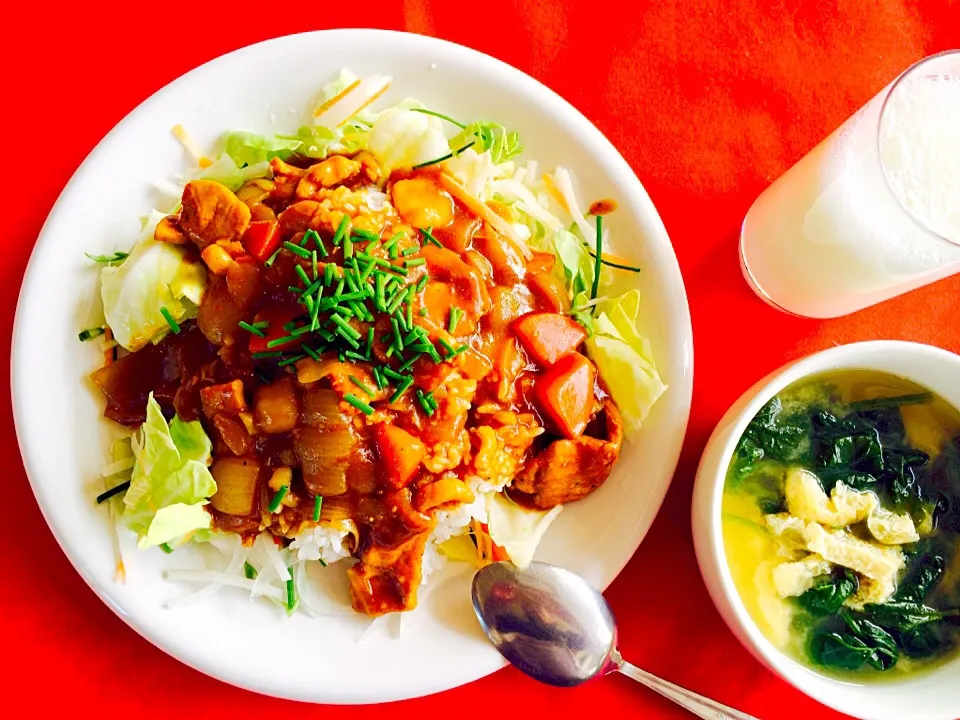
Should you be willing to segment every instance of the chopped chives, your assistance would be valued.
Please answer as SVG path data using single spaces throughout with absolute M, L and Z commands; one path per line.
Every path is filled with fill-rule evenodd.
M 334 292 L 334 296 L 338 297 L 343 294 L 343 290 L 346 283 L 345 279 L 342 275 L 338 281 L 338 282 Z
M 369 277 L 371 273 L 376 266 L 376 263 L 372 257 L 364 268 L 360 275 L 360 279 L 361 283 L 365 283 Z
M 407 330 L 413 329 L 413 305 L 410 301 L 409 292 L 408 294 L 408 300 L 406 316 L 406 320 Z
M 393 300 L 388 304 L 386 312 L 389 314 L 393 314 L 400 306 L 404 301 L 408 293 L 409 288 L 403 287 L 395 296 Z
M 319 522 L 321 514 L 321 510 L 323 501 L 323 496 L 319 495 L 315 497 L 313 513 L 313 522 Z
M 452 355 L 456 351 L 448 341 L 441 337 L 437 340 L 443 348 L 447 351 L 447 353 Z
M 159 547 L 160 547 L 163 552 L 167 554 L 171 554 L 174 552 L 174 548 L 169 545 L 169 543 L 161 543 Z
M 291 577 L 286 582 L 286 608 L 288 615 L 292 615 L 298 606 L 299 602 L 297 595 L 293 576 L 294 570 L 290 567 L 290 573 Z
M 364 393 L 370 397 L 375 397 L 375 393 L 365 384 L 361 380 L 357 378 L 353 375 L 349 375 L 349 381 L 356 386 L 361 389 Z
M 285 497 L 289 491 L 289 486 L 283 484 L 274 496 L 268 506 L 268 511 L 271 513 L 276 513 Z
M 244 576 L 250 580 L 255 579 L 258 573 L 255 567 L 248 562 L 244 562 Z
M 349 221 L 349 217 L 344 214 L 339 224 L 332 241 L 335 246 L 340 246 L 346 232 Z
M 596 249 L 594 266 L 593 270 L 594 274 L 591 290 L 590 299 L 594 301 L 597 297 L 599 287 L 600 275 L 602 268 L 602 237 L 603 239 L 602 225 L 603 215 L 596 215 Z M 596 310 L 595 306 L 591 314 Z
M 305 344 L 301 344 L 301 349 L 315 361 L 319 361 L 320 357 L 318 353 L 307 345 Z
M 312 239 L 321 257 L 327 257 L 329 253 L 325 247 L 320 236 L 316 231 L 309 229 L 305 235 L 308 236 Z
M 391 368 L 385 365 L 382 369 L 382 374 L 386 377 L 396 381 L 403 381 L 407 379 L 407 376 L 402 375 Z
M 292 364 L 306 357 L 306 354 L 301 353 L 284 359 L 277 363 L 277 367 L 284 367 L 288 365 Z
M 418 352 L 418 353 L 402 364 L 398 369 L 402 372 L 409 370 L 417 360 L 418 360 L 422 353 Z M 412 377 L 408 377 L 411 383 L 413 382 Z
M 295 267 L 295 271 L 305 286 L 309 288 L 311 286 L 312 282 L 307 273 L 302 266 L 298 264 Z
M 267 351 L 263 352 L 258 352 L 252 353 L 252 358 L 257 359 L 265 359 L 269 358 L 282 357 L 283 354 L 282 351 Z
M 283 345 L 297 339 L 298 336 L 291 334 L 268 341 L 266 347 L 269 349 L 275 348 L 281 345 Z
M 414 382 L 413 378 L 408 376 L 403 379 L 398 386 L 396 392 L 391 397 L 389 401 L 390 404 L 394 404 Z
M 331 285 L 334 279 L 335 267 L 332 263 L 328 263 L 324 269 L 324 285 L 327 286 Z
M 417 284 L 416 288 L 416 292 L 419 293 L 423 291 L 429 279 L 429 274 L 425 273 L 420 279 Z
M 345 235 L 343 239 L 343 254 L 344 258 L 351 258 L 353 255 L 353 243 L 352 239 L 350 235 Z
M 351 337 L 358 340 L 360 337 L 360 333 L 348 324 L 346 320 L 342 316 L 335 314 L 330 316 L 331 321 L 346 332 Z
M 357 409 L 367 415 L 373 414 L 374 410 L 370 405 L 351 393 L 347 393 L 344 397 L 344 400 Z
M 399 249 L 398 244 L 394 243 L 390 247 L 388 251 L 390 259 L 397 259 L 399 256 Z
M 384 379 L 381 368 L 378 366 L 373 368 L 373 373 L 374 379 L 378 389 L 382 390 L 387 384 Z
M 311 253 L 312 277 L 315 282 L 318 281 L 318 258 L 317 251 L 314 249 Z
M 309 285 L 306 289 L 302 291 L 301 296 L 301 303 L 307 300 L 322 287 L 322 281 L 318 279 Z
M 451 308 L 448 325 L 448 331 L 451 335 L 454 333 L 459 322 L 464 312 L 458 307 L 455 306 Z
M 428 310 L 426 306 L 422 306 L 419 312 L 420 317 L 424 317 L 428 314 Z
M 372 351 L 375 335 L 374 327 L 371 326 L 368 331 L 367 341 L 365 351 L 365 359 L 369 361 L 371 359 Z
M 181 329 L 179 325 L 172 315 L 166 307 L 161 307 L 160 312 L 170 327 L 170 328 L 174 334 L 178 334 Z
M 375 277 L 375 291 L 374 300 L 375 306 L 378 311 L 385 311 L 386 306 L 385 293 L 385 286 L 386 282 L 384 273 L 378 273 Z
M 357 300 L 362 300 L 368 297 L 370 292 L 368 288 L 364 288 L 341 295 L 337 298 L 339 302 L 347 302 Z
M 131 486 L 131 481 L 126 481 L 111 488 L 97 496 L 96 500 L 97 504 L 101 504 L 116 495 L 127 490 Z
M 422 258 L 413 258 L 415 259 L 404 260 L 404 266 L 409 269 L 427 264 L 426 263 L 426 259 Z
M 290 285 L 286 287 L 288 291 L 297 294 L 304 292 L 305 292 L 304 289 L 299 287 L 299 286 Z
M 307 333 L 311 331 L 310 325 L 305 325 L 295 328 L 291 333 L 291 335 L 298 338 Z
M 435 237 L 432 233 L 432 226 L 425 228 L 420 228 L 420 232 L 423 234 L 425 241 L 438 247 L 444 247 Z
M 326 561 L 321 558 L 319 558 L 318 561 L 322 567 L 326 568 L 328 565 Z
M 302 258 L 306 259 L 310 259 L 310 252 L 298 245 L 291 242 L 287 241 L 283 243 L 283 247 L 291 252 L 292 252 Z
M 280 249 L 277 249 L 265 262 L 265 267 L 270 268 L 274 263 L 280 252 Z
M 403 250 L 401 254 L 405 257 L 412 255 L 420 251 L 422 249 L 415 245 Z
M 391 318 L 391 323 L 393 330 L 393 345 L 397 350 L 397 352 L 402 352 L 404 349 L 404 345 L 398 323 L 396 318 Z
M 319 321 L 318 317 L 322 295 L 322 288 L 321 288 L 313 303 L 313 307 L 310 308 L 310 326 L 312 331 L 317 331 L 319 326 Z
M 338 335 L 349 345 L 355 350 L 358 350 L 360 346 L 358 342 L 353 338 L 347 334 L 343 328 L 338 327 L 335 332 Z M 341 363 L 342 361 L 342 354 L 341 356 Z
M 93 339 L 105 333 L 106 329 L 103 325 L 99 327 L 84 329 L 78 334 L 79 340 L 85 342 Z
M 421 389 L 418 388 L 416 391 L 416 398 L 426 414 L 429 416 L 433 416 L 435 410 L 431 403 L 426 397 Z
M 241 320 L 238 324 L 240 328 L 245 330 L 258 337 L 263 338 L 265 337 L 265 333 L 256 326 Z
M 343 351 L 344 357 L 354 360 L 362 362 L 368 359 L 362 354 L 358 352 L 352 350 Z
M 469 346 L 465 344 L 457 348 L 450 354 L 448 355 L 446 359 L 449 360 L 459 355 L 467 350 Z
M 395 352 L 395 348 L 391 345 L 386 349 L 385 353 L 385 357 L 388 359 L 392 358 Z
M 352 235 L 359 237 L 365 240 L 375 240 L 379 238 L 378 234 L 372 231 L 361 228 L 354 228 L 350 231 Z

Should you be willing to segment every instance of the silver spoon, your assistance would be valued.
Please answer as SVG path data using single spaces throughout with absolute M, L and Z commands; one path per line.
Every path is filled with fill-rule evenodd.
M 596 677 L 619 671 L 706 720 L 753 720 L 757 719 L 661 679 L 624 661 L 617 650 L 617 627 L 610 608 L 603 596 L 580 577 L 559 567 L 537 562 L 522 571 L 509 563 L 499 562 L 481 569 L 474 578 L 472 586 L 473 605 L 481 625 L 490 639 L 504 657 L 523 672 L 537 680 L 557 686 L 574 686 Z

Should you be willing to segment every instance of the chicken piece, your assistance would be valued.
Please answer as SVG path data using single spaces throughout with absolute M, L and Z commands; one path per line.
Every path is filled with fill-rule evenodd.
M 190 181 L 185 187 L 181 200 L 182 206 L 179 221 L 180 228 L 202 249 L 221 240 L 231 242 L 240 240 L 246 230 L 251 218 L 250 210 L 229 188 L 215 181 L 203 180 Z
M 361 163 L 342 156 L 334 155 L 310 167 L 305 175 L 299 182 L 296 189 L 296 194 L 299 199 L 313 199 L 321 188 L 330 188 L 358 175 L 361 170 Z
M 357 611 L 373 617 L 388 613 L 415 609 L 417 602 L 417 594 L 422 578 L 422 559 L 430 529 L 416 534 L 397 546 L 388 548 L 377 546 L 369 548 L 362 554 L 360 562 L 347 570 L 353 607 Z
M 154 235 L 154 239 L 160 242 L 165 242 L 173 244 L 183 244 L 188 240 L 177 226 L 178 217 L 174 216 L 166 216 L 159 221 L 155 229 Z
M 322 211 L 320 203 L 314 200 L 301 200 L 290 205 L 278 215 L 278 221 L 281 234 L 285 237 L 301 233 L 312 227 L 315 217 L 319 218 Z
M 829 527 L 842 528 L 865 520 L 876 510 L 879 504 L 876 496 L 871 492 L 853 490 L 841 481 L 836 484 L 829 498 L 823 490 L 817 477 L 809 471 L 798 468 L 791 468 L 787 473 L 784 490 L 787 507 L 790 514 L 810 522 L 816 522 Z
M 600 487 L 607 478 L 619 455 L 623 438 L 622 421 L 619 412 L 613 402 L 608 399 L 603 402 L 606 440 L 584 435 L 575 439 L 558 439 L 549 445 L 527 464 L 513 483 L 513 488 L 528 496 L 528 501 L 536 508 L 549 509 L 557 505 L 582 499 Z
M 277 157 L 273 157 L 269 162 L 273 175 L 274 187 L 272 191 L 273 197 L 285 203 L 290 201 L 294 196 L 300 180 L 306 175 L 306 171 L 289 164 Z

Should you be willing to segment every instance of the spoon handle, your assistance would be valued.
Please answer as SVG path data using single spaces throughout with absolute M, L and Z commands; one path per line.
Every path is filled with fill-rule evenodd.
M 615 665 L 618 671 L 644 685 L 688 710 L 695 715 L 706 720 L 758 720 L 758 719 L 678 686 L 649 673 L 619 658 Z

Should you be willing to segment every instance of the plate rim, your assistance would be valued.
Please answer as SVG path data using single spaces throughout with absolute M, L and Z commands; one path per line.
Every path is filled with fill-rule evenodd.
M 25 438 L 20 398 L 28 392 L 17 388 L 24 382 L 22 367 L 28 361 L 26 349 L 22 347 L 23 308 L 27 297 L 34 293 L 38 272 L 37 260 L 40 248 L 53 241 L 49 231 L 53 220 L 98 156 L 115 137 L 184 84 L 220 64 L 237 61 L 270 45 L 282 45 L 297 39 L 314 38 L 319 42 L 334 36 L 353 36 L 359 39 L 393 38 L 398 41 L 422 43 L 423 54 L 435 50 L 484 64 L 548 99 L 552 105 L 547 112 L 562 114 L 577 127 L 577 132 L 590 138 L 591 144 L 604 148 L 605 155 L 618 169 L 656 231 L 655 243 L 665 245 L 666 253 L 661 274 L 667 278 L 680 302 L 677 308 L 683 322 L 672 326 L 672 332 L 684 338 L 677 376 L 673 378 L 670 393 L 680 395 L 680 419 L 671 446 L 663 454 L 672 473 L 660 493 L 650 498 L 648 505 L 656 508 L 633 547 L 601 590 L 606 590 L 635 555 L 660 511 L 674 479 L 687 432 L 691 412 L 694 370 L 693 334 L 689 300 L 676 252 L 662 219 L 641 181 L 613 143 L 571 103 L 543 83 L 519 69 L 484 52 L 444 39 L 409 32 L 371 28 L 336 28 L 281 35 L 246 45 L 215 57 L 186 71 L 154 92 L 123 116 L 90 150 L 59 193 L 38 234 L 25 269 L 18 297 L 11 338 L 11 404 L 16 437 L 25 473 L 46 525 L 71 565 L 100 601 L 141 637 L 177 661 L 207 676 L 242 689 L 277 698 L 327 704 L 354 705 L 412 699 L 450 690 L 484 678 L 509 664 L 500 656 L 491 667 L 460 674 L 471 676 L 453 684 L 445 683 L 423 686 L 405 694 L 364 700 L 358 697 L 317 699 L 303 695 L 298 696 L 272 689 L 268 680 L 258 683 L 248 683 L 197 659 L 186 650 L 136 622 L 88 572 L 41 501 L 39 473 L 31 470 L 30 457 L 39 450 Z

